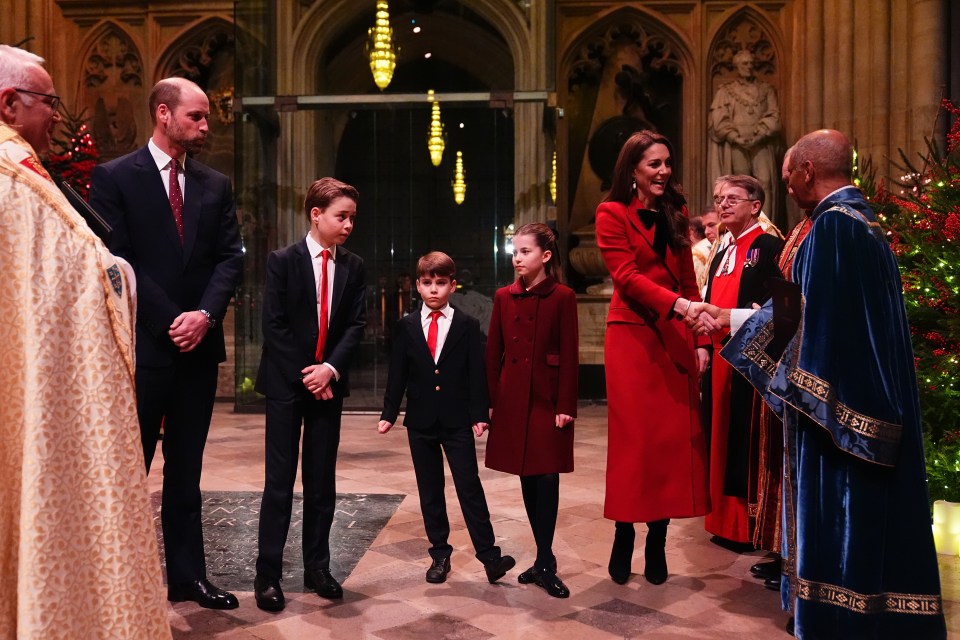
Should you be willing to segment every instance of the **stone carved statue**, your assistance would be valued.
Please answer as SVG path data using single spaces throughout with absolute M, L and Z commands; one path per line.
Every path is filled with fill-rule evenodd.
M 719 85 L 710 108 L 709 121 L 710 145 L 708 166 L 710 182 L 721 175 L 734 174 L 752 175 L 760 181 L 765 191 L 768 211 L 777 208 L 781 200 L 778 158 L 781 123 L 776 90 L 768 83 L 754 76 L 754 55 L 747 49 L 742 49 L 732 58 L 739 78 Z

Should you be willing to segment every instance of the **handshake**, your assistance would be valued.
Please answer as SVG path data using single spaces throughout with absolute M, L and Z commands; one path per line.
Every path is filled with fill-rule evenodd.
M 674 310 L 697 335 L 711 335 L 722 329 L 730 326 L 730 309 L 724 309 L 708 303 L 692 301 L 681 298 L 674 304 Z

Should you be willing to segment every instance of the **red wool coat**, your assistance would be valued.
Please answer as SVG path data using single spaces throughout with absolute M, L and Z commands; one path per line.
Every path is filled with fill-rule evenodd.
M 653 249 L 655 224 L 648 229 L 638 217 L 639 202 L 635 199 L 629 207 L 612 201 L 600 204 L 596 216 L 597 241 L 614 282 L 605 340 L 605 365 L 608 402 L 608 451 L 604 516 L 615 521 L 647 522 L 661 519 L 700 516 L 709 511 L 709 503 L 705 439 L 699 416 L 699 388 L 694 336 L 671 311 L 678 297 L 699 300 L 690 248 L 686 248 L 675 254 L 668 246 L 663 259 Z M 696 344 L 708 344 L 706 337 Z
M 489 392 L 493 411 L 485 462 L 488 468 L 523 476 L 573 471 L 573 423 L 559 430 L 555 425 L 555 416 L 560 413 L 576 417 L 578 389 L 578 328 L 576 298 L 572 290 L 549 277 L 527 292 L 520 281 L 496 291 L 485 356 Z

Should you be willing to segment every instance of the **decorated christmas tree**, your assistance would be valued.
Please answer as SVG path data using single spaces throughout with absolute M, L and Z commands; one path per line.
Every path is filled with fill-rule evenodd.
M 953 118 L 945 154 L 931 143 L 926 154 L 919 157 L 919 165 L 901 152 L 901 175 L 889 189 L 874 182 L 868 167 L 860 172 L 864 177 L 861 186 L 873 203 L 899 262 L 907 311 L 910 322 L 927 448 L 928 485 L 932 500 L 943 499 L 960 502 L 960 125 L 960 108 L 945 100 L 940 114 Z
M 78 115 L 71 114 L 65 107 L 61 106 L 62 123 L 60 129 L 53 140 L 50 152 L 44 164 L 47 170 L 58 184 L 62 179 L 72 186 L 85 200 L 89 195 L 91 173 L 99 158 L 99 153 L 88 126 L 83 117 L 84 112 Z

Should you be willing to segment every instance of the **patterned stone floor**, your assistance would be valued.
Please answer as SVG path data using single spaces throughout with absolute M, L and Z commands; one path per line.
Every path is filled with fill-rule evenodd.
M 732 640 L 790 638 L 782 630 L 788 616 L 779 609 L 779 596 L 749 577 L 748 569 L 763 553 L 738 554 L 711 543 L 700 518 L 672 522 L 666 547 L 670 576 L 665 585 L 651 586 L 637 573 L 624 586 L 614 584 L 605 573 L 614 527 L 601 517 L 606 446 L 605 407 L 582 407 L 576 434 L 576 473 L 562 476 L 560 513 L 555 544 L 560 574 L 573 593 L 568 600 L 553 600 L 536 586 L 516 583 L 517 572 L 533 563 L 534 549 L 516 477 L 482 469 L 482 477 L 499 543 L 520 565 L 495 586 L 487 583 L 481 564 L 475 560 L 451 484 L 447 493 L 452 528 L 453 570 L 445 584 L 433 585 L 423 581 L 429 559 L 404 429 L 378 435 L 375 415 L 345 416 L 337 475 L 342 502 L 335 526 L 346 534 L 332 542 L 340 547 L 333 570 L 346 590 L 344 600 L 333 603 L 301 590 L 302 583 L 291 539 L 284 573 L 289 605 L 281 614 L 269 614 L 256 608 L 252 592 L 252 570 L 244 565 L 255 546 L 255 515 L 263 477 L 263 415 L 233 414 L 228 405 L 217 407 L 206 451 L 203 484 L 208 510 L 208 558 L 217 554 L 218 541 L 230 540 L 224 574 L 213 581 L 235 589 L 242 605 L 236 611 L 208 611 L 190 603 L 171 604 L 169 618 L 176 638 L 262 639 L 375 638 L 386 640 L 520 638 L 526 640 L 627 638 Z M 960 638 L 960 559 L 940 556 L 943 592 L 950 636 Z M 246 529 L 211 531 L 232 517 L 247 522 Z M 162 465 L 156 463 L 150 479 L 151 491 L 160 491 Z M 372 517 L 358 537 L 347 530 Z M 642 553 L 635 554 L 634 571 L 642 573 Z M 482 461 L 485 439 L 477 444 Z

